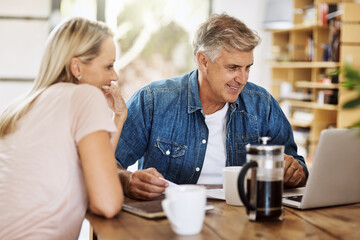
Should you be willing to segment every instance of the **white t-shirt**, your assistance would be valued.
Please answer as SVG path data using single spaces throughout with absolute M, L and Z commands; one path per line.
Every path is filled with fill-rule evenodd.
M 36 99 L 29 112 L 17 122 L 15 132 L 0 139 L 0 239 L 77 239 L 79 234 L 82 222 L 88 206 L 88 198 L 77 148 L 77 144 L 84 136 L 99 130 L 105 130 L 113 134 L 117 130 L 111 119 L 110 113 L 105 98 L 100 90 L 88 84 L 57 83 L 47 89 Z
M 224 166 L 225 168 L 226 156 L 226 116 L 229 105 L 227 102 L 224 107 L 218 111 L 212 114 L 205 116 L 205 122 L 208 128 L 209 132 L 208 137 L 208 141 L 203 165 L 200 176 L 197 183 L 200 184 L 222 184 L 222 170 Z

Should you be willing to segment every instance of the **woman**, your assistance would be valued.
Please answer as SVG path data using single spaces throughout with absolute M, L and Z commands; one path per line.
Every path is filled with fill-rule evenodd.
M 118 139 L 127 115 L 127 110 L 117 85 L 110 83 L 118 79 L 113 67 L 116 52 L 112 33 L 105 25 L 80 18 L 73 18 L 55 28 L 49 36 L 39 72 L 31 91 L 10 105 L 0 117 L 0 239 L 77 239 L 85 213 L 88 207 L 92 212 L 110 218 L 114 216 L 120 211 L 123 201 L 123 192 L 118 175 L 114 154 Z M 114 111 L 112 122 L 107 105 Z

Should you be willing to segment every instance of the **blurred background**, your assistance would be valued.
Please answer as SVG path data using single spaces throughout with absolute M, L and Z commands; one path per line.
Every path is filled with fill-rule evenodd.
M 0 114 L 13 99 L 29 91 L 39 68 L 42 54 L 47 37 L 50 32 L 56 25 L 72 16 L 78 16 L 103 21 L 109 25 L 115 33 L 118 55 L 115 67 L 120 79 L 118 83 L 126 101 L 137 90 L 149 82 L 183 74 L 195 68 L 191 44 L 193 35 L 200 23 L 204 22 L 211 13 L 220 13 L 225 12 L 238 18 L 260 34 L 263 43 L 255 50 L 255 63 L 252 69 L 249 80 L 257 83 L 266 88 L 270 88 L 270 78 L 269 67 L 265 64 L 269 34 L 263 31 L 263 23 L 265 0 L 160 0 L 31 0 L 0 0 Z M 89 223 L 85 219 L 79 239 L 89 239 Z
M 249 80 L 255 82 L 268 89 L 270 85 L 270 69 L 265 63 L 268 44 L 269 33 L 264 32 L 262 25 L 264 16 L 265 0 L 255 0 L 251 1 L 237 0 L 105 0 L 0 0 L 0 29 L 1 33 L 0 44 L 0 114 L 13 99 L 29 90 L 38 71 L 45 42 L 48 35 L 55 25 L 73 16 L 79 16 L 104 21 L 114 30 L 118 46 L 118 57 L 115 66 L 120 78 L 119 83 L 126 101 L 136 90 L 152 81 L 183 74 L 195 68 L 191 44 L 194 33 L 199 25 L 212 13 L 218 13 L 225 12 L 238 18 L 260 34 L 263 43 L 255 50 L 255 61 Z
M 360 107 L 355 110 L 342 110 L 342 96 L 347 96 L 347 92 L 342 89 L 338 82 L 345 80 L 339 75 L 331 75 L 346 62 L 359 67 L 360 46 L 359 1 L 353 0 L 175 0 L 0 0 L 0 114 L 11 101 L 30 90 L 39 68 L 43 50 L 48 35 L 55 26 L 70 17 L 77 16 L 105 22 L 114 32 L 117 45 L 117 57 L 115 68 L 119 76 L 118 84 L 126 101 L 131 97 L 134 92 L 150 82 L 184 74 L 195 68 L 192 46 L 192 39 L 197 27 L 212 14 L 225 12 L 241 20 L 260 35 L 262 42 L 254 51 L 254 64 L 251 69 L 249 80 L 267 89 L 279 102 L 293 127 L 295 139 L 299 148 L 298 152 L 305 157 L 310 169 L 320 133 L 324 129 L 334 127 L 348 127 L 360 114 Z M 85 219 L 79 239 L 89 239 L 89 224 Z M 344 17 L 340 46 L 340 27 L 334 28 L 334 23 L 340 23 Z M 358 2 L 343 8 L 348 2 Z M 136 170 L 136 166 L 129 170 Z

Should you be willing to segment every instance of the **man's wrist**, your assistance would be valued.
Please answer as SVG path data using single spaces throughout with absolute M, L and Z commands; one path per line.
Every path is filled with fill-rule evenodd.
M 129 171 L 119 166 L 118 167 L 118 173 L 121 183 L 122 184 L 125 195 L 128 195 L 128 192 L 130 179 L 132 172 Z

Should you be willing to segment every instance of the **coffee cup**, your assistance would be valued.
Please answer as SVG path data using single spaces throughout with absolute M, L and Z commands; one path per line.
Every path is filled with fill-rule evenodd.
M 179 187 L 173 188 L 166 188 L 165 193 L 166 198 L 162 202 L 162 206 L 165 213 L 171 224 L 171 226 L 174 232 L 179 235 L 192 235 L 197 234 L 201 232 L 205 215 L 206 199 L 206 189 L 204 186 L 196 185 L 179 185 Z
M 238 193 L 238 178 L 240 171 L 242 167 L 240 166 L 228 166 L 223 168 L 222 172 L 223 176 L 223 186 L 225 194 L 225 199 L 227 204 L 237 206 L 243 206 L 243 204 Z

